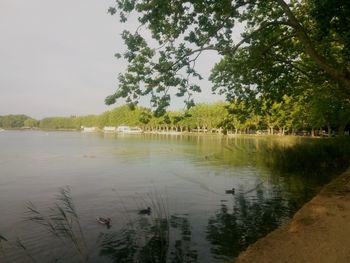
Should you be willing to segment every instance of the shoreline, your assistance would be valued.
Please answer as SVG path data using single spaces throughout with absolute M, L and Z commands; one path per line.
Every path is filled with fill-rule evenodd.
M 225 134 L 221 133 L 207 132 L 175 132 L 171 131 L 167 132 L 161 131 L 146 131 L 139 133 L 135 134 L 145 134 L 164 135 L 181 136 L 185 135 L 208 136 L 215 136 L 227 138 L 244 137 L 250 137 L 255 138 L 253 137 L 266 138 L 305 138 L 326 139 L 338 137 L 350 137 L 349 135 L 338 135 L 330 137 L 324 136 L 297 135 L 285 134 L 286 135 L 274 134 L 262 134 L 246 133 L 248 134 L 240 133 L 235 134 L 231 133 Z M 79 132 L 89 134 L 97 133 L 104 134 L 113 135 L 124 134 L 120 132 L 104 132 L 103 130 L 99 129 L 95 131 L 85 132 L 80 129 L 51 129 L 29 128 L 7 128 L 0 131 L 28 131 L 51 132 Z
M 328 184 L 324 186 L 320 192 L 300 209 L 296 213 L 288 222 L 251 245 L 236 258 L 231 262 L 236 263 L 309 263 L 348 263 L 350 258 L 350 166 L 348 169 Z

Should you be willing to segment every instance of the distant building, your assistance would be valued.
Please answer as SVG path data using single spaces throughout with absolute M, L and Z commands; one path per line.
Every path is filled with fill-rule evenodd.
M 116 127 L 110 126 L 105 126 L 103 129 L 104 132 L 107 133 L 115 133 L 116 131 Z
M 141 133 L 144 131 L 141 128 L 137 127 L 122 126 L 118 126 L 116 130 L 119 133 Z
M 98 128 L 97 130 L 97 127 L 86 127 L 82 126 L 82 131 L 85 132 L 97 132 Z

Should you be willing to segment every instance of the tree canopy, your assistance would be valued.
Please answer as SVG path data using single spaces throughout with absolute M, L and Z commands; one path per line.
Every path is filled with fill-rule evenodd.
M 156 114 L 165 114 L 164 110 L 170 103 L 170 89 L 176 89 L 176 96 L 184 97 L 188 107 L 193 105 L 192 94 L 201 90 L 196 80 L 203 78 L 196 70 L 195 63 L 199 56 L 210 50 L 216 51 L 221 60 L 214 68 L 210 77 L 215 91 L 226 95 L 229 101 L 247 99 L 265 101 L 271 108 L 274 102 L 281 103 L 285 96 L 311 97 L 321 92 L 328 94 L 334 90 L 342 97 L 350 98 L 350 2 L 346 0 L 333 1 L 329 0 L 205 0 L 116 0 L 116 5 L 109 8 L 109 13 L 118 15 L 121 22 L 127 23 L 130 14 L 135 13 L 140 25 L 135 32 L 124 30 L 122 37 L 126 47 L 125 53 L 115 55 L 128 61 L 127 70 L 119 75 L 119 86 L 115 93 L 106 98 L 106 104 L 114 104 L 116 99 L 123 98 L 134 106 L 142 96 L 150 95 L 152 104 Z M 245 26 L 239 41 L 235 41 L 234 29 L 240 23 Z M 153 41 L 146 40 L 147 31 L 151 34 Z
M 10 115 L 5 115 L 1 116 L 0 114 L 0 127 L 12 129 L 21 128 L 25 126 L 29 127 L 33 127 L 37 125 L 35 120 L 23 114 L 14 115 L 12 114 Z

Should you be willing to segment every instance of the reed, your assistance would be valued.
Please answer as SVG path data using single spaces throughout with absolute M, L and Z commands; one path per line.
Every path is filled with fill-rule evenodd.
M 60 240 L 66 246 L 71 244 L 79 256 L 82 262 L 88 262 L 89 258 L 88 248 L 78 215 L 72 199 L 70 188 L 60 188 L 59 194 L 56 199 L 57 200 L 53 206 L 49 208 L 47 213 L 41 212 L 32 202 L 28 202 L 26 207 L 27 209 L 25 213 L 25 220 L 29 221 L 41 226 L 56 238 Z
M 47 209 L 43 211 L 31 202 L 27 203 L 25 214 L 25 222 L 33 223 L 44 229 L 48 234 L 60 241 L 67 251 L 74 251 L 77 257 L 75 262 L 94 262 L 98 259 L 91 254 L 96 250 L 100 252 L 99 256 L 106 256 L 117 262 L 148 262 L 152 263 L 171 262 L 196 262 L 197 252 L 191 249 L 191 234 L 189 221 L 185 218 L 181 216 L 170 215 L 167 200 L 157 193 L 150 193 L 142 197 L 138 197 L 138 208 L 151 207 L 151 214 L 139 214 L 137 210 L 133 211 L 132 214 L 127 216 L 128 222 L 117 231 L 112 229 L 106 232 L 102 232 L 96 237 L 96 241 L 97 246 L 88 248 L 76 208 L 74 204 L 70 189 L 67 187 L 59 190 L 55 203 Z M 37 262 L 34 256 L 32 256 L 30 247 L 27 247 L 19 238 L 14 242 L 10 242 L 2 235 L 0 235 L 0 251 L 6 260 L 5 250 L 3 248 L 3 243 L 8 243 L 7 248 L 12 249 L 16 248 L 21 250 L 26 258 L 26 262 Z M 56 262 L 68 260 L 66 250 L 62 250 L 55 255 L 54 252 L 54 247 L 48 247 L 46 253 L 52 256 L 47 257 L 47 262 Z M 127 214 L 131 211 L 125 210 L 124 213 Z
M 0 259 L 3 258 L 3 260 L 6 260 L 6 255 L 5 250 L 3 246 L 3 243 L 8 242 L 7 238 L 6 238 L 2 235 L 0 233 L 0 251 L 1 255 Z
M 17 248 L 21 249 L 23 252 L 24 250 L 24 252 L 26 256 L 30 261 L 34 263 L 37 262 L 28 249 L 24 244 L 18 237 L 15 243 Z
M 11 249 L 16 250 L 17 254 L 20 254 L 18 253 L 23 252 L 26 258 L 26 262 L 30 262 L 34 263 L 37 262 L 30 252 L 29 250 L 19 238 L 16 239 L 15 242 L 13 242 L 9 240 L 2 235 L 0 235 L 0 262 L 12 262 L 12 260 L 9 260 L 7 255 L 6 252 L 7 249 Z
M 7 242 L 8 241 L 4 236 L 0 234 L 0 243 L 4 241 Z

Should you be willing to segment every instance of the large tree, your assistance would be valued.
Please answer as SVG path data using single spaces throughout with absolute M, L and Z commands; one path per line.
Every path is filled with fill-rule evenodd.
M 349 95 L 350 91 L 350 2 L 346 0 L 313 0 L 307 1 L 259 0 L 116 0 L 116 6 L 109 9 L 110 14 L 118 14 L 121 22 L 127 22 L 130 13 L 135 12 L 140 25 L 134 33 L 126 30 L 121 34 L 127 48 L 126 52 L 115 56 L 127 59 L 128 65 L 126 72 L 119 75 L 119 86 L 116 92 L 106 98 L 106 104 L 113 104 L 119 98 L 124 98 L 131 104 L 137 103 L 141 96 L 150 95 L 152 104 L 158 114 L 162 114 L 170 102 L 169 89 L 177 88 L 176 96 L 186 96 L 185 101 L 190 107 L 193 103 L 192 94 L 201 90 L 194 80 L 202 78 L 195 68 L 196 61 L 200 55 L 209 50 L 215 50 L 222 59 L 215 68 L 211 77 L 215 89 L 231 97 L 255 97 L 280 98 L 302 87 L 299 83 L 307 81 L 315 85 L 320 79 L 334 83 L 343 93 Z M 239 41 L 235 41 L 234 29 L 239 23 L 245 25 Z M 145 40 L 146 32 L 150 32 L 154 41 Z

